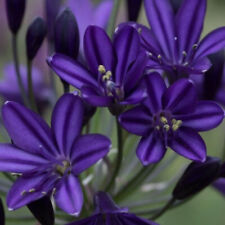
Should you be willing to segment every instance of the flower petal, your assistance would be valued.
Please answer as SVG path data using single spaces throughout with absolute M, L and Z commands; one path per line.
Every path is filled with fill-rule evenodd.
M 145 0 L 145 7 L 148 20 L 150 24 L 151 28 L 161 47 L 163 51 L 167 58 L 173 58 L 174 52 L 174 46 L 175 44 L 174 39 L 175 35 L 174 26 L 174 19 L 173 10 L 168 0 Z
M 162 98 L 163 94 L 166 90 L 166 85 L 162 77 L 158 73 L 154 72 L 145 77 L 146 85 L 148 96 L 145 101 L 144 103 L 146 107 L 148 107 L 152 114 L 157 113 L 161 108 L 162 110 Z
M 87 135 L 84 135 L 78 138 L 73 147 L 73 149 L 71 153 L 73 168 L 73 172 L 77 175 L 78 175 L 88 168 L 94 164 L 108 153 L 111 146 L 111 141 L 106 137 L 102 135 L 96 134 L 91 134 Z
M 220 178 L 218 179 L 212 184 L 214 188 L 218 190 L 219 192 L 225 196 L 225 178 Z
M 162 98 L 163 108 L 171 110 L 174 114 L 179 114 L 191 112 L 194 110 L 197 100 L 197 92 L 192 82 L 186 79 L 180 79 L 170 86 L 164 93 Z
M 199 134 L 195 131 L 189 128 L 181 127 L 177 132 L 175 138 L 171 140 L 168 142 L 168 146 L 172 149 L 177 153 L 191 160 L 203 162 L 206 160 L 206 146 L 203 140 Z
M 5 127 L 7 130 L 15 145 L 24 150 L 32 152 L 35 154 L 40 154 L 44 151 L 46 151 L 42 153 L 48 154 L 49 156 L 57 154 L 57 150 L 55 147 L 50 128 L 44 120 L 37 114 L 26 108 L 18 103 L 14 102 L 6 102 L 2 109 L 2 114 Z
M 62 154 L 68 155 L 71 149 L 73 143 L 77 137 L 80 133 L 82 128 L 83 116 L 84 110 L 83 103 L 80 97 L 72 94 L 65 94 L 57 102 L 53 112 L 52 117 L 51 125 L 55 138 L 58 148 Z
M 37 154 L 33 154 L 28 151 L 25 151 L 14 146 L 10 144 L 0 144 L 0 171 L 10 172 L 17 173 L 22 173 L 30 171 L 34 169 L 36 169 L 42 165 L 45 164 L 49 163 L 49 161 Z
M 154 132 L 152 132 L 149 136 L 145 137 L 144 138 L 143 136 L 138 145 L 137 150 L 136 152 L 137 156 L 144 166 L 148 165 L 152 163 L 156 163 L 162 159 L 166 152 L 166 147 L 160 139 L 154 136 Z
M 116 50 L 117 57 L 117 61 L 115 80 L 117 85 L 122 85 L 124 81 L 126 78 L 125 77 L 131 64 L 135 61 L 138 55 L 138 51 L 140 50 L 140 40 L 137 31 L 133 27 L 129 26 L 125 26 L 119 30 L 116 34 L 114 38 L 114 46 Z
M 75 87 L 79 89 L 84 85 L 88 85 L 97 87 L 98 85 L 95 75 L 94 75 L 90 73 L 79 63 L 75 61 L 69 57 L 61 54 L 54 54 L 54 55 L 48 58 L 48 64 L 59 77 Z
M 127 111 L 123 113 L 119 116 L 119 121 L 122 127 L 128 131 L 129 132 L 140 136 L 144 136 L 148 134 L 151 130 L 152 118 L 150 113 L 146 107 L 142 106 L 138 106 L 134 108 Z
M 56 182 L 57 177 L 49 177 L 49 174 L 45 173 L 43 174 L 33 174 L 30 176 L 23 176 L 17 179 L 16 181 L 11 188 L 7 196 L 7 203 L 9 210 L 14 210 L 21 207 L 26 205 L 31 202 L 41 198 L 50 191 L 52 190 L 55 180 Z
M 67 224 L 68 225 L 104 225 L 103 216 L 100 214 L 96 214 L 98 215 L 94 215 L 90 217 L 77 221 Z
M 91 105 L 94 106 L 106 107 L 113 103 L 113 97 L 109 96 L 104 96 L 100 94 L 99 94 L 97 90 L 89 86 L 83 86 L 81 90 L 83 99 Z
M 55 199 L 57 206 L 67 213 L 73 215 L 77 216 L 80 214 L 83 204 L 83 196 L 82 189 L 80 185 L 79 179 L 75 176 L 71 174 L 62 179 L 59 184 L 56 188 Z
M 202 58 L 218 51 L 225 47 L 225 27 L 220 27 L 209 33 L 200 43 L 197 49 L 196 48 L 196 53 L 194 57 L 195 59 L 200 58 Z
M 196 109 L 193 113 L 182 116 L 181 116 L 175 118 L 180 119 L 183 121 L 182 125 L 186 127 L 189 127 L 198 131 L 206 131 L 214 128 L 220 124 L 223 120 L 224 116 L 224 112 L 222 108 L 220 106 L 213 102 L 209 101 L 200 101 L 197 105 Z
M 89 67 L 92 72 L 93 73 L 97 75 L 99 74 L 98 69 L 99 65 L 103 65 L 105 67 L 106 71 L 112 71 L 114 63 L 114 51 L 110 39 L 106 33 L 102 28 L 95 26 L 89 26 L 86 31 L 84 37 L 84 51 L 87 62 Z
M 182 57 L 182 51 L 187 51 L 185 52 L 190 53 L 192 51 L 192 47 L 193 45 L 198 43 L 199 38 L 202 31 L 203 25 L 206 9 L 206 0 L 198 0 L 200 1 L 192 0 L 184 0 L 176 16 L 176 23 L 179 47 L 179 52 L 181 53 L 180 57 Z

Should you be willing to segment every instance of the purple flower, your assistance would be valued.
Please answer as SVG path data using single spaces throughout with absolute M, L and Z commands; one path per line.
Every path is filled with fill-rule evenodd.
M 71 9 L 74 14 L 78 24 L 80 36 L 80 40 L 81 40 L 83 40 L 85 32 L 85 31 L 89 25 L 96 25 L 101 27 L 104 28 L 106 27 L 110 16 L 113 4 L 113 0 L 105 0 L 100 3 L 97 7 L 94 6 L 91 0 L 68 0 L 67 6 Z M 81 54 L 83 51 L 83 42 L 81 41 L 80 44 L 80 48 Z
M 207 57 L 209 55 L 225 47 L 225 27 L 218 28 L 210 33 L 203 39 L 200 42 L 200 36 L 202 31 L 205 13 L 206 11 L 206 0 L 184 0 L 176 15 L 174 13 L 171 5 L 168 0 L 145 0 L 145 7 L 148 20 L 151 27 L 151 30 L 143 26 L 138 26 L 139 32 L 142 38 L 143 46 L 147 51 L 149 56 L 149 68 L 159 68 L 165 70 L 174 75 L 181 75 L 178 73 L 191 74 L 202 74 L 210 68 L 211 64 Z
M 134 214 L 128 213 L 128 209 L 124 208 L 120 208 L 116 205 L 115 204 L 109 195 L 103 192 L 100 192 L 96 194 L 95 199 L 96 210 L 93 216 L 89 217 L 85 219 L 68 224 L 69 225 L 89 225 L 93 224 L 98 225 L 129 225 L 157 225 L 157 224 L 151 221 L 138 217 Z
M 90 104 L 94 106 L 110 106 L 114 104 L 119 104 L 123 105 L 130 104 L 135 104 L 141 101 L 145 96 L 145 91 L 140 83 L 142 78 L 146 60 L 146 56 L 145 52 L 141 50 L 140 42 L 138 34 L 136 30 L 130 26 L 125 26 L 116 34 L 112 43 L 103 29 L 96 26 L 90 26 L 86 31 L 84 39 L 84 50 L 89 70 L 84 67 L 79 63 L 68 57 L 58 54 L 54 55 L 47 60 L 51 68 L 64 80 L 75 87 L 81 90 L 83 98 Z
M 110 146 L 110 140 L 102 135 L 95 134 L 81 135 L 83 112 L 83 107 L 82 100 L 78 97 L 71 94 L 67 94 L 60 98 L 55 107 L 52 115 L 51 124 L 51 129 L 41 117 L 18 103 L 12 102 L 8 102 L 3 106 L 2 113 L 4 124 L 12 140 L 13 144 L 0 144 L 0 171 L 17 173 L 21 175 L 12 187 L 7 196 L 7 204 L 9 209 L 13 210 L 23 206 L 46 195 L 53 195 L 57 205 L 63 210 L 70 214 L 77 215 L 80 213 L 83 203 L 82 189 L 79 180 L 79 174 L 91 166 L 108 153 Z
M 213 183 L 213 187 L 218 190 L 221 194 L 225 196 L 225 162 L 224 162 L 221 167 L 220 173 L 218 179 Z
M 21 103 L 23 102 L 20 93 L 20 91 L 16 77 L 16 75 L 15 68 L 13 64 L 9 64 L 5 66 L 3 73 L 3 79 L 0 80 L 0 94 L 5 100 L 16 101 Z M 51 96 L 51 92 L 48 86 L 44 81 L 43 75 L 41 73 L 38 69 L 34 68 L 33 67 L 32 78 L 33 78 L 34 94 L 39 106 L 43 106 L 49 101 Z M 22 81 L 25 88 L 27 91 L 27 74 L 26 67 L 21 65 L 20 68 Z
M 224 112 L 216 103 L 209 101 L 197 101 L 197 94 L 194 86 L 188 79 L 180 79 L 168 88 L 166 86 L 164 81 L 159 74 L 153 73 L 146 77 L 148 97 L 145 101 L 144 105 L 138 106 L 130 110 L 123 113 L 119 118 L 121 124 L 127 131 L 143 137 L 142 138 L 137 148 L 137 155 L 143 165 L 147 165 L 150 163 L 155 163 L 162 159 L 166 151 L 166 148 L 169 147 L 179 154 L 189 159 L 203 162 L 206 158 L 206 146 L 198 131 L 206 131 L 215 127 L 221 123 L 224 117 Z

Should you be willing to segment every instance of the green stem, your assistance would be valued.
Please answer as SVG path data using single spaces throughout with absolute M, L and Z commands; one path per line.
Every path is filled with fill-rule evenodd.
M 116 165 L 111 178 L 109 183 L 108 184 L 105 189 L 106 193 L 108 191 L 110 191 L 114 184 L 117 176 L 119 172 L 122 162 L 123 156 L 123 142 L 122 133 L 122 129 L 118 121 L 118 119 L 116 116 L 117 130 L 117 137 L 118 147 L 117 145 L 118 151 L 116 161 Z
M 113 10 L 112 10 L 109 22 L 107 29 L 107 34 L 111 37 L 112 37 L 115 29 L 116 20 L 120 4 L 123 1 L 119 0 L 114 0 L 114 3 Z
M 116 195 L 115 198 L 116 201 L 120 201 L 127 197 L 128 195 L 129 197 L 130 192 L 137 189 L 137 187 L 141 185 L 153 170 L 156 168 L 157 164 L 155 164 L 150 166 L 144 167 L 129 181 L 128 182 Z
M 36 103 L 33 89 L 32 74 L 32 60 L 31 62 L 28 58 L 27 63 L 27 71 L 28 87 L 28 93 L 31 109 L 36 112 L 38 112 L 37 106 Z
M 173 196 L 166 204 L 162 209 L 161 207 L 161 210 L 156 213 L 156 214 L 149 218 L 151 220 L 155 220 L 165 213 L 170 207 L 171 209 L 171 207 L 175 202 L 176 200 Z
M 12 38 L 12 45 L 13 57 L 15 68 L 18 84 L 20 91 L 20 93 L 25 105 L 28 106 L 29 104 L 26 94 L 25 88 L 24 88 L 20 72 L 19 63 L 18 55 L 17 40 L 17 35 L 13 35 Z

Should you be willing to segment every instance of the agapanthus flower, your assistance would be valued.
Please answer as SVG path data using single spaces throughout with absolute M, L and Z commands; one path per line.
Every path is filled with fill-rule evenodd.
M 121 225 L 157 225 L 156 223 L 136 216 L 135 214 L 129 213 L 127 208 L 120 208 L 114 203 L 112 199 L 108 194 L 103 192 L 98 192 L 95 197 L 95 201 L 96 209 L 94 215 L 91 216 L 85 219 L 68 224 L 69 225 Z
M 13 210 L 23 206 L 46 195 L 53 195 L 56 203 L 61 209 L 70 214 L 77 215 L 80 213 L 83 203 L 83 199 L 82 190 L 79 179 L 79 175 L 85 170 L 91 166 L 108 153 L 111 144 L 109 139 L 103 135 L 95 134 L 81 135 L 83 115 L 83 104 L 80 98 L 71 94 L 67 94 L 59 99 L 52 113 L 51 129 L 41 117 L 18 103 L 12 102 L 6 102 L 2 109 L 2 116 L 5 127 L 12 140 L 12 144 L 0 143 L 0 171 L 16 173 L 20 175 L 10 190 L 7 197 L 7 204 L 9 209 Z
M 16 77 L 15 66 L 11 63 L 4 67 L 3 76 L 3 77 L 0 81 L 0 95 L 6 100 L 14 101 L 22 103 L 23 101 L 20 94 L 20 91 Z M 33 67 L 32 75 L 33 81 L 33 86 L 35 98 L 37 102 L 39 107 L 42 108 L 50 101 L 51 95 L 51 91 L 48 86 L 45 82 L 43 76 L 40 71 L 35 67 Z M 25 66 L 21 65 L 20 68 L 21 76 L 23 84 L 25 88 L 26 91 L 27 89 L 27 71 Z
M 111 0 L 107 0 L 101 1 L 101 3 L 96 6 L 94 6 L 93 2 L 90 0 L 68 0 L 66 4 L 72 11 L 74 14 L 78 24 L 80 37 L 80 40 L 83 40 L 84 37 L 85 31 L 89 25 L 96 25 L 101 27 L 105 29 L 108 23 L 113 5 L 113 1 Z M 80 49 L 81 55 L 83 52 L 83 41 L 81 41 L 80 44 Z
M 119 119 L 122 126 L 128 131 L 142 137 L 137 148 L 137 155 L 143 165 L 147 165 L 150 163 L 155 163 L 162 159 L 166 151 L 167 147 L 169 147 L 177 153 L 189 159 L 203 162 L 206 158 L 206 147 L 204 141 L 198 133 L 200 131 L 207 131 L 219 125 L 222 121 L 224 117 L 224 112 L 220 106 L 213 102 L 209 101 L 197 101 L 197 92 L 192 82 L 184 78 L 177 81 L 168 88 L 160 75 L 156 73 L 152 73 L 146 77 L 146 81 L 148 96 L 143 105 L 138 106 L 121 114 Z
M 88 103 L 94 106 L 110 106 L 114 104 L 120 105 L 135 104 L 141 101 L 145 96 L 145 91 L 140 83 L 142 78 L 146 60 L 146 55 L 144 51 L 141 51 L 141 47 L 139 37 L 137 32 L 132 26 L 125 26 L 116 34 L 112 43 L 103 28 L 95 26 L 89 26 L 84 37 L 84 50 L 86 59 L 89 69 L 86 68 L 79 63 L 64 55 L 56 54 L 51 57 L 49 57 L 48 62 L 51 68 L 64 80 L 75 87 L 81 90 L 82 96 Z
M 137 26 L 143 43 L 143 47 L 147 50 L 149 57 L 149 68 L 159 68 L 165 70 L 171 74 L 175 75 L 174 79 L 181 75 L 180 73 L 188 75 L 191 74 L 202 74 L 210 68 L 211 64 L 207 57 L 209 55 L 225 47 L 225 27 L 221 27 L 213 31 L 200 41 L 200 36 L 202 31 L 206 8 L 206 0 L 184 0 L 176 15 L 173 10 L 169 0 L 145 0 L 145 8 L 147 16 L 151 29 L 141 26 Z

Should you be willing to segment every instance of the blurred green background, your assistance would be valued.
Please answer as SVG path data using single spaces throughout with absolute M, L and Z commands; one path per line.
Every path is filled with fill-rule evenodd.
M 196 197 L 189 202 L 179 207 L 169 211 L 157 220 L 158 223 L 162 225 L 225 225 L 225 196 L 223 196 L 211 187 L 209 187 L 196 196 Z M 208 6 L 204 29 L 203 36 L 213 29 L 221 26 L 225 26 L 225 0 L 208 0 Z M 2 71 L 5 64 L 11 61 L 12 57 L 11 53 L 10 36 L 7 26 L 4 4 L 4 0 L 0 0 L 0 8 L 1 12 L 0 17 L 0 27 L 1 31 L 0 38 L 0 75 L 2 75 Z M 25 64 L 25 50 L 24 46 L 25 30 L 34 17 L 43 15 L 43 6 L 44 0 L 35 1 L 33 0 L 28 0 L 27 10 L 22 29 L 20 33 L 19 41 L 20 61 Z M 209 132 L 202 134 L 207 144 L 208 151 L 208 155 L 222 157 L 224 150 L 225 124 L 222 124 L 221 126 Z M 33 225 L 35 224 L 34 220 L 30 220 L 31 215 L 29 211 L 25 209 L 21 209 L 14 212 L 7 212 L 8 222 L 5 224 L 18 225 Z M 100 132 L 105 134 L 109 134 L 104 124 L 110 124 L 110 115 L 104 111 L 108 115 L 102 116 L 102 111 L 98 111 L 92 123 L 91 132 Z M 169 179 L 181 170 L 182 165 L 189 161 L 179 158 L 170 165 L 169 170 L 159 176 L 155 179 L 156 181 L 165 180 L 165 178 Z M 46 57 L 46 45 L 44 45 L 39 53 L 38 63 L 42 65 L 41 69 L 46 72 L 47 68 L 45 61 Z M 120 12 L 119 22 L 122 22 L 126 18 L 124 9 L 124 5 Z M 142 10 L 139 21 L 147 25 L 144 11 Z M 58 83 L 58 95 L 62 95 L 62 89 L 58 78 L 56 78 Z M 115 129 L 113 129 L 113 147 L 116 147 Z M 149 193 L 144 193 L 145 199 L 150 199 L 154 194 Z M 21 221 L 16 219 L 15 215 L 23 217 L 25 218 Z M 49 117 L 50 112 L 45 115 Z M 0 135 L 1 140 L 2 142 L 2 135 Z M 47 81 L 49 78 L 45 77 Z M 137 199 L 133 198 L 135 202 Z

